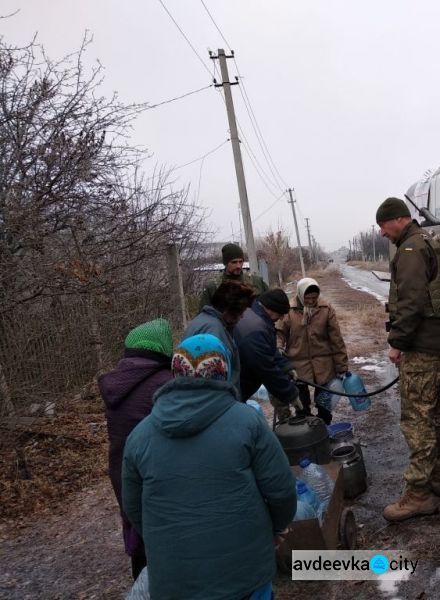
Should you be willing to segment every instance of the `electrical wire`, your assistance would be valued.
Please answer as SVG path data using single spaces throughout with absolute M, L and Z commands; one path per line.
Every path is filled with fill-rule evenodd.
M 208 156 L 219 150 L 222 147 L 230 141 L 229 139 L 228 139 L 223 142 L 217 146 L 200 157 L 191 161 L 173 168 L 172 171 L 177 170 L 193 164 L 195 163 L 203 160 Z
M 201 88 L 191 91 L 174 98 L 157 103 L 152 105 L 148 105 L 146 109 L 153 109 L 158 107 L 184 98 L 195 94 L 213 87 L 213 84 L 210 84 Z
M 164 0 L 158 0 L 168 15 L 175 25 L 190 47 L 207 72 L 211 77 L 211 72 L 206 64 L 189 39 L 183 31 L 163 1 Z
M 229 43 L 226 39 L 224 35 L 207 6 L 204 0 L 200 0 L 211 21 L 233 56 L 234 61 L 240 81 L 239 89 L 252 126 L 254 130 L 256 137 L 275 182 L 277 187 L 281 190 L 289 186 L 282 177 L 273 160 L 258 123 L 248 94 L 237 61 Z
M 263 216 L 272 209 L 275 204 L 282 199 L 285 194 L 284 190 L 283 193 L 266 209 L 261 213 L 254 218 L 253 221 L 256 221 Z
M 215 27 L 231 53 L 232 53 L 231 47 L 220 29 L 214 19 L 211 13 L 203 0 L 201 0 L 201 2 L 207 13 L 212 22 Z

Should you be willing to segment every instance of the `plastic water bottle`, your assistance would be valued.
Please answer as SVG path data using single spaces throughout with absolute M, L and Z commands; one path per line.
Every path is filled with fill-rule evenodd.
M 322 511 L 323 514 L 327 509 L 330 498 L 332 494 L 334 483 L 324 468 L 320 465 L 311 462 L 306 458 L 301 460 L 299 464 L 303 468 L 302 476 L 305 481 L 313 490 L 320 500 Z
M 320 405 L 326 409 L 331 412 L 335 409 L 337 403 L 340 398 L 340 393 L 344 393 L 344 388 L 343 383 L 341 379 L 336 377 L 322 387 L 327 388 L 332 391 L 317 390 L 315 397 L 315 404 Z
M 250 406 L 255 409 L 258 413 L 263 414 L 263 411 L 261 407 L 257 401 L 252 399 L 250 399 L 246 401 L 246 404 Z
M 269 395 L 268 391 L 264 385 L 261 385 L 253 397 L 261 401 L 269 401 Z
M 313 490 L 304 482 L 300 480 L 297 480 L 296 485 L 297 501 L 307 504 L 311 507 L 316 516 L 319 510 L 321 504 L 319 499 Z
M 317 514 L 311 505 L 307 503 L 297 499 L 297 507 L 294 519 L 294 521 L 298 521 L 316 518 Z
M 344 389 L 347 394 L 362 394 L 366 392 L 363 382 L 360 376 L 355 373 L 347 372 L 344 377 L 343 384 Z M 371 405 L 370 397 L 358 398 L 351 396 L 349 398 L 353 410 L 358 411 L 364 411 L 369 409 Z

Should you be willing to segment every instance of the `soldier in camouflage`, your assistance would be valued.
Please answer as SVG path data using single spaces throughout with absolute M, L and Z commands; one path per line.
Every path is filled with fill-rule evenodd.
M 411 517 L 436 513 L 440 505 L 440 281 L 437 257 L 439 243 L 413 220 L 404 201 L 396 198 L 387 198 L 377 210 L 376 220 L 381 230 L 381 234 L 395 244 L 397 249 L 391 264 L 391 279 L 389 303 L 389 359 L 400 368 L 401 429 L 410 450 L 410 463 L 404 475 L 406 487 L 402 497 L 396 502 L 385 507 L 383 515 L 389 521 L 400 521 Z
M 208 282 L 200 297 L 199 308 L 199 312 L 202 310 L 203 306 L 212 304 L 212 298 L 219 285 L 225 281 L 231 280 L 240 282 L 253 288 L 258 296 L 269 289 L 261 277 L 255 274 L 247 274 L 243 272 L 243 267 L 244 255 L 241 247 L 233 243 L 229 243 L 222 247 L 222 257 L 225 268 L 222 274 L 216 278 Z

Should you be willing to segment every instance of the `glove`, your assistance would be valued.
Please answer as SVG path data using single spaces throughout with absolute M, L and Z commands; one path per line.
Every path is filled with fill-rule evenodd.
M 294 381 L 297 382 L 295 381 L 299 378 L 298 377 L 297 373 L 295 369 L 291 369 L 288 373 L 289 377 Z

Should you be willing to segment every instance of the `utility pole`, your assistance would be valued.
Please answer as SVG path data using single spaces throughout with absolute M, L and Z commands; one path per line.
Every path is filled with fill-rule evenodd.
M 297 221 L 295 209 L 294 204 L 295 200 L 293 198 L 294 188 L 290 188 L 287 190 L 290 196 L 290 202 L 288 199 L 288 202 L 291 206 L 294 222 L 296 233 L 298 248 L 300 262 L 302 275 L 303 279 L 305 276 L 305 271 L 303 258 L 300 238 Z
M 243 166 L 240 146 L 231 89 L 231 85 L 238 85 L 238 80 L 231 84 L 229 77 L 226 58 L 233 58 L 234 54 L 226 55 L 224 49 L 218 49 L 218 56 L 210 55 L 210 59 L 219 59 L 220 68 L 222 79 L 222 84 L 217 84 L 214 79 L 215 87 L 223 87 L 230 132 L 230 137 L 232 146 L 238 186 L 241 210 L 247 249 L 249 259 L 250 271 L 258 274 L 258 264 L 255 246 L 252 224 L 249 207 Z
M 376 259 L 375 244 L 375 227 L 373 223 L 372 228 L 372 235 L 373 253 L 373 260 L 375 263 Z
M 239 226 L 240 244 L 242 246 L 243 246 L 242 227 L 241 211 L 240 209 L 241 207 L 239 202 L 238 205 L 238 212 Z
M 309 218 L 305 218 L 306 223 L 306 227 L 308 236 L 308 242 L 310 255 L 310 259 L 312 263 L 314 262 L 314 258 L 313 249 L 312 245 L 310 228 L 309 221 L 310 220 Z

